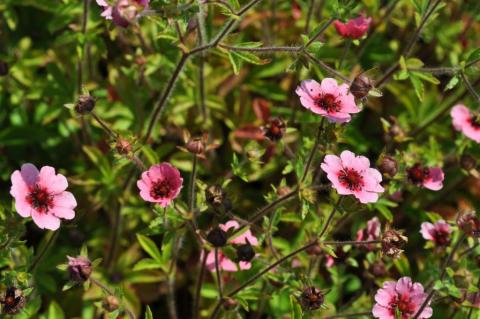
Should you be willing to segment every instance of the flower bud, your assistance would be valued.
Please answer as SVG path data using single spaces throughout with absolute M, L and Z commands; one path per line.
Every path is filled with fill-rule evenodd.
M 387 275 L 387 270 L 384 263 L 381 261 L 375 261 L 374 263 L 370 265 L 369 270 L 372 275 L 377 278 L 379 277 L 383 277 Z
M 214 228 L 207 234 L 207 240 L 215 247 L 222 247 L 226 245 L 227 241 L 227 233 L 219 227 L 218 226 Z
M 350 92 L 358 99 L 362 99 L 366 97 L 371 89 L 373 88 L 373 81 L 369 78 L 363 74 L 358 75 L 360 76 L 355 77 L 350 87 Z
M 462 168 L 468 171 L 472 170 L 472 169 L 476 168 L 477 164 L 477 161 L 472 156 L 467 154 L 463 154 L 460 159 L 460 163 Z
M 384 255 L 394 258 L 398 258 L 403 251 L 401 248 L 408 242 L 408 238 L 401 233 L 403 232 L 392 229 L 388 229 L 383 233 L 382 238 L 382 251 Z
M 238 304 L 239 303 L 235 300 L 231 298 L 227 298 L 223 301 L 223 305 L 224 309 L 228 310 L 232 310 L 236 308 Z
M 74 109 L 78 114 L 83 115 L 90 113 L 94 108 L 96 103 L 95 99 L 92 96 L 88 95 L 80 95 Z
M 262 127 L 262 129 L 264 136 L 274 142 L 281 140 L 284 135 L 286 127 L 286 125 L 284 121 L 278 118 L 273 118 L 268 121 L 265 126 Z
M 324 293 L 316 288 L 312 286 L 305 289 L 302 293 L 300 298 L 300 302 L 302 306 L 302 307 L 305 311 L 309 311 L 318 309 L 323 305 L 325 298 Z
M 470 212 L 466 213 L 462 213 L 457 217 L 457 221 L 456 221 L 459 228 L 468 236 L 476 237 L 480 237 L 480 220 L 478 216 L 473 212 Z
M 237 246 L 236 250 L 237 258 L 238 261 L 250 262 L 255 256 L 255 252 L 251 244 L 250 244 L 247 239 L 247 243 Z
M 118 309 L 120 305 L 118 298 L 112 295 L 109 295 L 103 299 L 102 304 L 103 308 L 108 312 L 112 312 Z
M 312 255 L 317 256 L 321 255 L 323 251 L 320 245 L 316 244 L 312 246 L 311 246 L 304 251 L 309 255 Z
M 68 269 L 71 281 L 82 282 L 88 280 L 93 270 L 91 261 L 87 258 L 83 256 L 79 256 L 75 258 L 73 257 L 67 256 L 68 260 Z
M 393 157 L 386 155 L 381 158 L 378 168 L 381 173 L 391 178 L 392 178 L 397 174 L 398 170 L 398 165 L 397 161 Z
M 116 143 L 115 146 L 116 151 L 121 155 L 127 155 L 131 153 L 132 149 L 131 143 L 127 140 L 122 138 L 118 138 Z
M 205 144 L 203 138 L 196 137 L 189 140 L 186 146 L 186 148 L 190 153 L 198 155 L 204 153 L 205 151 Z
M 4 295 L 0 297 L 0 302 L 2 305 L 2 314 L 9 315 L 13 315 L 17 314 L 25 307 L 26 301 L 24 296 L 22 290 L 15 287 L 8 287 Z
M 8 63 L 7 63 L 4 61 L 0 61 L 0 76 L 4 76 L 8 75 L 9 71 L 9 67 Z

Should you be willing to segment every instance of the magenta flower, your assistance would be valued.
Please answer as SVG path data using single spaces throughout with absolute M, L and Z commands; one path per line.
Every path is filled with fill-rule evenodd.
M 128 25 L 137 19 L 142 11 L 148 8 L 150 0 L 117 0 L 114 5 L 110 5 L 106 0 L 96 0 L 97 4 L 103 8 L 101 16 L 108 20 L 112 20 L 117 26 L 124 27 L 128 27 Z
M 416 185 L 435 191 L 440 190 L 443 186 L 444 174 L 441 168 L 435 167 L 431 168 L 427 167 L 424 167 L 417 163 L 412 167 L 407 170 L 408 177 L 411 182 Z
M 378 218 L 374 217 L 367 222 L 367 227 L 364 229 L 359 229 L 357 233 L 357 241 L 367 241 L 376 240 L 380 239 L 381 235 L 381 224 Z M 369 249 L 373 249 L 373 247 L 370 243 L 367 247 Z
M 456 130 L 461 132 L 471 139 L 480 144 L 480 122 L 478 116 L 472 113 L 465 105 L 461 104 L 456 104 L 452 109 L 450 114 L 451 114 L 453 125 Z
M 145 201 L 159 203 L 163 208 L 169 205 L 173 199 L 177 197 L 182 187 L 183 181 L 179 171 L 169 163 L 162 163 L 151 166 L 147 171 L 142 173 L 141 178 L 137 182 L 137 186 L 140 190 L 140 195 Z
M 346 23 L 342 23 L 341 21 L 337 20 L 333 23 L 336 29 L 338 34 L 345 38 L 356 39 L 360 38 L 366 34 L 369 28 L 371 21 L 370 17 L 367 18 L 363 15 L 358 17 L 350 20 Z
M 221 250 L 218 250 L 218 256 L 219 268 L 224 271 L 229 272 L 235 272 L 239 270 L 247 270 L 251 268 L 251 262 L 241 261 L 237 264 L 222 253 Z M 258 246 L 259 243 L 257 238 L 252 234 L 250 230 L 248 230 L 239 235 L 228 242 L 232 244 L 242 245 L 248 243 L 253 246 Z M 220 224 L 219 227 L 226 232 L 234 233 L 232 232 L 240 227 L 237 221 L 231 220 L 224 224 Z M 207 256 L 206 266 L 209 271 L 214 272 L 215 270 L 215 253 L 212 249 Z
M 420 308 L 427 297 L 423 287 L 420 283 L 413 283 L 410 277 L 402 277 L 397 282 L 391 281 L 384 282 L 383 287 L 378 290 L 375 296 L 376 303 L 372 309 L 372 313 L 375 318 L 384 319 L 396 319 L 396 312 L 398 311 L 401 316 L 400 319 L 408 319 L 412 318 Z M 430 318 L 433 312 L 431 307 L 427 306 L 418 317 L 419 319 Z
M 433 241 L 436 245 L 441 246 L 447 246 L 450 242 L 450 234 L 452 231 L 450 225 L 443 220 L 439 220 L 434 224 L 428 222 L 424 222 L 421 224 L 421 228 L 420 232 L 424 239 Z
M 349 87 L 346 83 L 338 85 L 336 80 L 331 78 L 324 78 L 320 84 L 314 80 L 306 80 L 301 82 L 300 86 L 297 87 L 296 92 L 300 99 L 302 105 L 306 108 L 317 114 L 324 116 L 331 122 L 340 123 L 345 123 L 351 121 L 351 113 L 358 113 L 360 110 L 355 103 L 354 97 L 349 91 Z
M 327 173 L 328 179 L 332 182 L 333 186 L 340 195 L 353 195 L 362 203 L 376 202 L 378 199 L 378 193 L 382 193 L 384 189 L 380 184 L 382 177 L 379 171 L 370 167 L 370 163 L 367 157 L 361 156 L 357 156 L 353 153 L 349 151 L 343 151 L 339 157 L 334 155 L 326 155 L 324 161 L 321 165 L 322 170 Z
M 55 168 L 48 166 L 43 166 L 40 171 L 32 164 L 28 163 L 21 166 L 21 171 L 17 170 L 11 175 L 12 188 L 11 186 L 10 194 L 14 197 L 16 210 L 19 215 L 23 217 L 27 217 L 31 216 L 36 225 L 40 228 L 54 230 L 58 229 L 60 225 L 60 218 L 69 220 L 74 218 L 75 215 L 74 208 L 78 205 L 72 193 L 65 191 L 68 186 L 67 178 L 60 174 L 55 174 Z

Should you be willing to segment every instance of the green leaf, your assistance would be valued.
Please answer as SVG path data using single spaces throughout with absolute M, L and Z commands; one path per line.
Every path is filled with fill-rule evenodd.
M 241 51 L 230 51 L 230 53 L 239 59 L 252 64 L 261 65 L 266 64 L 270 62 L 270 60 L 266 59 L 261 59 L 253 53 Z
M 162 257 L 160 252 L 155 243 L 149 238 L 143 235 L 139 234 L 137 234 L 137 239 L 139 242 L 142 248 L 154 259 L 158 261 L 161 261 Z
M 417 77 L 412 74 L 410 77 L 410 80 L 413 85 L 416 94 L 420 101 L 423 101 L 424 93 L 424 86 L 421 80 Z
M 452 77 L 445 87 L 444 91 L 446 91 L 454 88 L 459 82 L 459 77 L 455 75 L 455 76 Z
M 293 319 L 301 319 L 303 318 L 302 314 L 302 310 L 301 307 L 295 297 L 296 296 L 290 295 L 290 311 L 291 315 L 290 318 Z
M 430 73 L 416 72 L 415 71 L 411 73 L 413 74 L 417 77 L 421 79 L 436 85 L 440 84 L 440 81 L 431 74 Z
M 54 301 L 52 301 L 49 306 L 47 314 L 47 318 L 50 319 L 64 319 L 64 313 L 61 307 Z
M 151 310 L 149 306 L 147 304 L 145 315 L 145 319 L 153 319 L 153 315 Z
M 467 63 L 480 59 L 480 48 L 475 49 L 473 52 L 472 51 L 469 55 L 466 61 Z
M 158 261 L 153 259 L 147 258 L 145 258 L 136 263 L 134 267 L 133 268 L 134 271 L 148 270 L 155 269 L 160 269 L 164 266 Z
M 237 56 L 233 54 L 233 51 L 229 51 L 228 54 L 228 56 L 232 66 L 234 74 L 239 74 L 239 70 L 241 65 L 241 61 L 240 60 Z

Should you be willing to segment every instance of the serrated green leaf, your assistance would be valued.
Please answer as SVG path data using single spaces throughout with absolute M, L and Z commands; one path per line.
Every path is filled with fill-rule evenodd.
M 412 74 L 410 77 L 410 80 L 415 90 L 415 92 L 417 96 L 420 101 L 423 101 L 424 93 L 424 86 L 421 80 L 417 77 Z

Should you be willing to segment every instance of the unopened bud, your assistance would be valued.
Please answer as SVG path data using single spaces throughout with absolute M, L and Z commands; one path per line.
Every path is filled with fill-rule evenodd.
M 227 233 L 219 227 L 214 227 L 207 235 L 207 240 L 215 247 L 222 247 L 226 245 L 227 241 Z
M 77 113 L 81 115 L 84 115 L 89 113 L 94 109 L 96 102 L 94 98 L 92 96 L 88 95 L 81 95 L 78 99 L 78 100 L 74 108 Z
M 127 155 L 131 153 L 132 149 L 131 143 L 127 140 L 126 139 L 118 138 L 116 143 L 115 146 L 116 151 L 121 155 Z
M 462 168 L 468 171 L 472 170 L 472 169 L 476 168 L 477 164 L 477 162 L 475 158 L 470 155 L 466 154 L 463 154 L 460 159 L 460 163 Z
M 108 312 L 112 312 L 118 309 L 120 305 L 118 298 L 112 295 L 109 295 L 103 299 L 102 304 L 103 308 Z
M 375 277 L 383 277 L 387 274 L 387 270 L 384 263 L 381 261 L 375 261 L 369 268 L 370 273 Z
M 388 156 L 383 156 L 380 160 L 378 167 L 379 170 L 382 174 L 392 178 L 397 174 L 398 170 L 398 164 L 394 157 Z
M 300 302 L 304 310 L 309 311 L 318 309 L 324 304 L 325 296 L 323 292 L 316 288 L 312 286 L 305 289 L 302 293 L 300 298 Z
M 354 79 L 350 87 L 350 92 L 358 99 L 362 99 L 366 97 L 369 93 L 369 92 L 373 87 L 373 81 L 369 78 L 363 74 L 361 74 Z
M 82 282 L 88 280 L 93 270 L 91 261 L 87 258 L 83 256 L 79 256 L 75 258 L 73 257 L 67 256 L 68 260 L 68 269 L 71 281 Z
M 235 309 L 238 305 L 238 302 L 235 300 L 231 298 L 226 298 L 223 302 L 223 307 L 227 310 L 231 310 Z
M 470 212 L 466 213 L 461 213 L 457 218 L 457 224 L 460 229 L 468 236 L 476 237 L 480 237 L 480 220 L 478 216 L 476 216 L 475 212 Z
M 205 144 L 203 139 L 198 137 L 194 138 L 191 139 L 191 140 L 187 142 L 186 148 L 190 153 L 198 155 L 201 154 L 205 152 Z
M 323 250 L 320 245 L 316 244 L 312 246 L 311 246 L 304 251 L 309 255 L 313 255 L 317 256 L 322 254 Z

